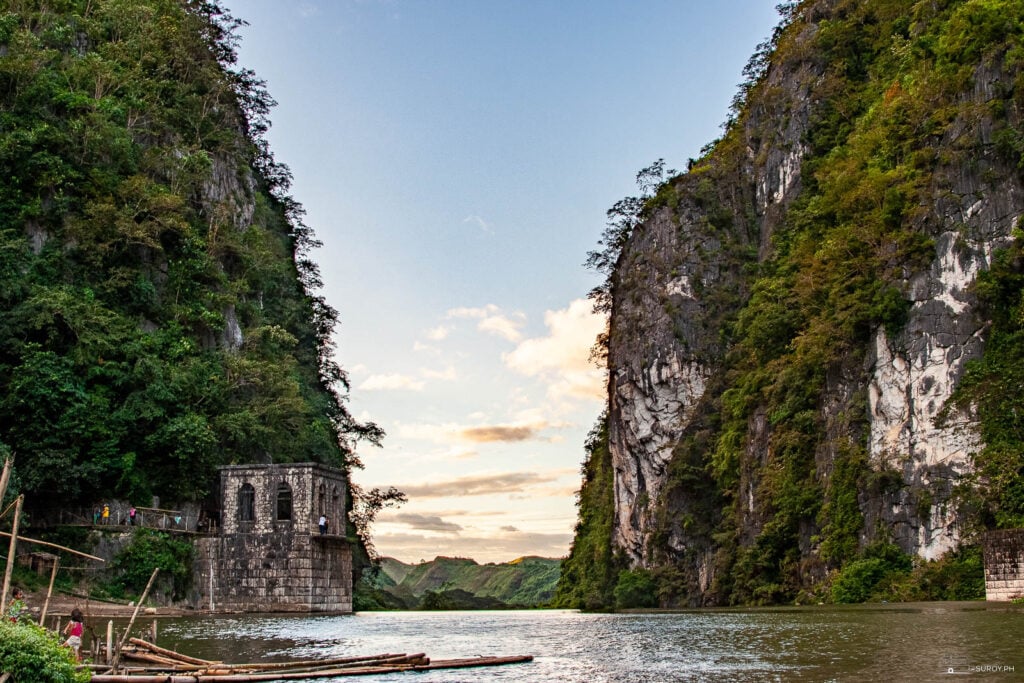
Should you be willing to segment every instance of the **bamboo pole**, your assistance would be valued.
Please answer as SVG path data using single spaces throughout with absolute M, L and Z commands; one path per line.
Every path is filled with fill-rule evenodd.
M 19 537 L 20 542 L 55 548 L 72 554 L 96 561 L 105 562 L 103 558 L 98 557 L 60 545 L 36 539 L 32 539 L 27 537 Z M 11 537 L 12 533 L 0 532 L 0 537 Z
M 52 594 L 55 580 L 60 561 L 59 557 L 55 556 L 48 589 L 43 608 L 40 616 L 39 625 L 43 626 L 46 615 L 47 615 L 48 607 Z
M 112 668 L 116 670 L 120 659 L 120 654 L 122 649 L 130 636 L 131 629 L 144 602 L 159 572 L 159 567 L 153 569 L 153 572 L 144 591 L 137 603 L 133 614 L 117 647 L 117 651 L 114 655 L 112 663 Z
M 151 650 L 153 653 L 180 660 L 186 663 L 200 665 L 208 665 L 219 664 L 221 663 L 189 656 L 164 648 L 163 648 L 139 638 L 131 637 L 128 641 L 137 646 Z
M 325 670 L 313 672 L 276 673 L 188 674 L 169 674 L 165 673 L 153 675 L 112 674 L 95 674 L 91 679 L 93 683 L 253 683 L 259 681 L 306 680 L 320 678 L 394 673 L 408 671 L 422 671 L 490 666 L 529 662 L 534 658 L 528 654 L 524 656 L 490 657 L 479 657 L 431 662 L 427 664 L 420 664 L 381 666 L 370 666 L 359 668 Z
M 12 464 L 12 458 L 6 458 L 2 474 L 0 474 L 0 504 L 2 504 L 9 481 Z
M 24 495 L 20 495 L 16 501 L 15 514 L 12 526 L 12 531 L 10 535 L 10 542 L 4 578 L 2 590 L 2 595 L 0 595 L 0 614 L 6 614 L 7 598 L 10 586 L 16 552 L 17 542 L 17 536 L 24 499 Z

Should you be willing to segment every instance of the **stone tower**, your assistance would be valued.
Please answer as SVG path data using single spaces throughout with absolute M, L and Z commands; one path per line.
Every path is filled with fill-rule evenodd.
M 199 553 L 197 580 L 200 601 L 216 611 L 281 612 L 350 612 L 352 608 L 352 553 L 345 532 L 347 482 L 343 471 L 312 463 L 294 464 L 238 465 L 220 468 L 221 525 L 219 535 L 198 545 Z M 321 534 L 317 522 L 322 514 L 330 519 L 327 534 Z

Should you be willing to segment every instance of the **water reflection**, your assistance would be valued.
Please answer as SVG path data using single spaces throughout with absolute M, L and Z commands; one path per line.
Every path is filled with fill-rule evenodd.
M 599 615 L 566 611 L 361 613 L 349 616 L 253 616 L 195 617 L 162 621 L 160 644 L 197 656 L 234 662 L 337 656 L 425 652 L 435 660 L 480 655 L 534 654 L 532 663 L 485 669 L 417 673 L 416 683 L 443 681 L 547 681 L 596 683 L 618 681 L 857 681 L 945 679 L 950 672 L 977 680 L 1005 680 L 1024 677 L 1024 656 L 1019 645 L 1024 607 L 978 603 L 923 603 L 915 604 L 744 610 L 717 610 Z M 399 675 L 359 678 L 363 681 L 396 681 Z

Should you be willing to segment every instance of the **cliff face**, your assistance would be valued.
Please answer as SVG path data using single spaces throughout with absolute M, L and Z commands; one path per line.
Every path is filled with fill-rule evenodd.
M 288 188 L 288 169 L 274 161 L 264 138 L 271 99 L 255 75 L 235 67 L 235 31 L 239 24 L 218 3 L 171 0 L 71 0 L 57 4 L 29 1 L 5 8 L 0 24 L 0 455 L 17 452 L 16 480 L 40 519 L 54 500 L 82 506 L 113 496 L 134 500 L 199 501 L 209 493 L 219 465 L 257 461 L 316 461 L 345 467 L 352 463 L 355 440 L 381 438 L 375 425 L 357 423 L 346 410 L 346 375 L 331 356 L 335 311 L 316 293 L 320 278 L 307 252 L 317 244 Z
M 661 601 L 698 603 L 781 599 L 816 583 L 875 541 L 891 541 L 910 554 L 933 560 L 956 548 L 981 522 L 962 503 L 961 486 L 973 487 L 973 457 L 984 445 L 977 416 L 950 401 L 968 362 L 984 355 L 991 316 L 975 294 L 975 284 L 999 251 L 1011 246 L 1024 206 L 1020 151 L 1005 141 L 1021 139 L 1020 7 L 1000 2 L 847 2 L 830 0 L 794 5 L 755 73 L 736 118 L 709 154 L 660 188 L 626 242 L 610 280 L 612 311 L 608 348 L 609 382 L 608 446 L 614 471 L 613 547 L 622 551 L 628 566 L 675 572 L 674 588 Z

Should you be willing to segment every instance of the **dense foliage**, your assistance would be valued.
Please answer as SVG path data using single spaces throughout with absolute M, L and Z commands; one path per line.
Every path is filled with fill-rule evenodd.
M 731 603 L 774 603 L 818 591 L 817 597 L 848 601 L 906 596 L 978 595 L 980 563 L 975 547 L 939 565 L 912 566 L 911 559 L 875 551 L 890 548 L 883 529 L 866 529 L 859 496 L 898 484 L 900 474 L 869 466 L 866 441 L 867 410 L 845 411 L 826 425 L 823 408 L 830 381 L 864 372 L 865 352 L 878 329 L 897 334 L 907 320 L 910 276 L 925 271 L 935 258 L 929 202 L 948 182 L 939 169 L 977 168 L 985 157 L 983 180 L 993 185 L 997 172 L 1024 173 L 1021 114 L 1024 103 L 1024 5 L 1014 0 L 842 0 L 828 3 L 806 1 L 782 6 L 784 21 L 752 59 L 722 139 L 707 147 L 682 178 L 671 178 L 634 214 L 641 219 L 659 207 L 675 210 L 682 199 L 713 213 L 719 208 L 700 203 L 701 181 L 740 176 L 748 160 L 750 137 L 770 139 L 777 120 L 756 120 L 759 109 L 781 96 L 779 84 L 764 77 L 773 66 L 796 78 L 813 74 L 813 99 L 800 176 L 800 190 L 772 233 L 770 249 L 750 259 L 743 283 L 744 299 L 718 329 L 725 349 L 721 370 L 698 409 L 697 428 L 675 450 L 664 501 L 651 501 L 663 530 L 685 523 L 676 506 L 681 498 L 718 506 L 722 513 L 697 517 L 714 526 L 699 533 L 716 549 L 714 599 Z M 993 322 L 983 358 L 971 364 L 959 390 L 960 407 L 976 409 L 986 447 L 975 456 L 976 477 L 965 483 L 959 504 L 978 529 L 1024 525 L 1024 472 L 1021 392 L 1024 343 L 1021 321 L 1024 262 L 1019 242 L 999 255 L 976 289 Z M 596 476 L 608 466 L 608 453 L 590 448 L 575 544 L 558 593 L 572 606 L 610 606 L 619 595 L 632 594 L 645 577 L 620 571 L 608 549 L 608 529 L 594 522 L 613 518 L 612 483 Z M 594 292 L 598 306 L 613 311 L 616 269 L 639 220 L 616 232 L 612 225 L 591 263 L 609 275 L 609 284 Z M 662 605 L 678 602 L 689 578 L 677 572 L 678 557 L 666 549 L 647 557 Z M 750 424 L 764 420 L 768 442 L 755 445 L 759 460 L 751 457 Z M 993 93 L 983 105 L 970 96 L 979 69 Z M 828 453 L 828 476 L 822 476 L 821 454 Z M 865 536 L 881 544 L 864 546 Z
M 70 649 L 61 647 L 61 640 L 58 635 L 30 623 L 13 624 L 3 619 L 0 623 L 0 672 L 11 673 L 13 683 L 85 683 L 91 679 L 88 671 L 76 671 L 74 657 Z
M 607 416 L 603 415 L 589 434 L 586 446 L 587 457 L 582 466 L 583 480 L 577 501 L 579 516 L 570 553 L 563 563 L 553 604 L 557 607 L 596 609 L 612 604 L 619 561 L 613 555 L 611 538 L 614 512 L 613 474 L 610 451 L 608 447 Z
M 173 598 L 181 598 L 190 586 L 192 578 L 192 566 L 195 555 L 195 549 L 189 541 L 173 537 L 167 533 L 141 527 L 133 532 L 130 543 L 115 557 L 112 568 L 115 577 L 113 585 L 129 594 L 139 595 L 143 592 L 154 570 L 159 568 L 158 578 L 165 578 L 170 585 Z
M 331 356 L 336 312 L 315 292 L 321 281 L 308 252 L 317 244 L 288 188 L 289 171 L 270 156 L 264 136 L 271 99 L 252 73 L 234 68 L 237 22 L 214 0 L 26 0 L 0 8 L 0 440 L 16 453 L 17 481 L 30 500 L 89 504 L 101 498 L 198 500 L 209 491 L 218 465 L 254 461 L 314 461 L 345 467 L 359 464 L 353 451 L 357 439 L 379 440 L 377 426 L 355 422 L 346 408 L 347 378 Z

